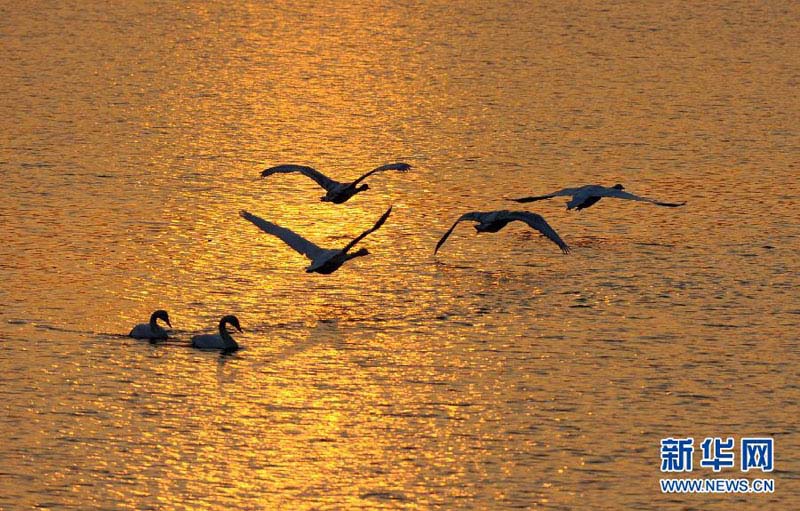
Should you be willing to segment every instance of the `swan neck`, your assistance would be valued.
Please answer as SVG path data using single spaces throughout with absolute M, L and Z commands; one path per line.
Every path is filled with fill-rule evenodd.
M 363 249 L 352 253 L 347 253 L 345 256 L 347 261 L 355 258 L 365 256 L 369 254 L 363 250 Z
M 225 345 L 226 350 L 227 349 L 235 348 L 239 346 L 232 337 L 228 331 L 226 323 L 220 322 L 219 329 L 220 335 Z

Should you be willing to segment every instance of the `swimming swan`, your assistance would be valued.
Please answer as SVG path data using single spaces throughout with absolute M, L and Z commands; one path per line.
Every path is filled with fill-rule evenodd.
M 590 207 L 604 197 L 623 199 L 652 203 L 657 205 L 669 207 L 677 207 L 685 205 L 687 202 L 675 203 L 662 202 L 647 198 L 638 196 L 624 191 L 624 187 L 620 184 L 617 184 L 612 187 L 606 187 L 599 185 L 588 185 L 575 188 L 566 188 L 546 195 L 509 199 L 516 202 L 524 203 L 547 199 L 559 196 L 569 196 L 573 198 L 567 202 L 567 210 L 575 209 L 580 210 Z
M 559 236 L 556 232 L 540 215 L 529 212 L 501 210 L 500 211 L 484 212 L 471 212 L 463 214 L 442 237 L 437 244 L 434 253 L 435 254 L 448 238 L 455 228 L 461 221 L 468 220 L 474 221 L 479 223 L 475 228 L 478 233 L 485 232 L 495 233 L 501 230 L 509 223 L 513 221 L 522 221 L 545 236 L 559 246 L 565 254 L 570 252 L 570 248 Z
M 228 315 L 221 318 L 218 326 L 219 330 L 219 334 L 201 334 L 192 337 L 191 342 L 192 347 L 202 349 L 221 349 L 227 352 L 232 352 L 238 350 L 239 346 L 227 330 L 226 325 L 229 324 L 235 328 L 240 332 L 242 332 L 239 321 L 235 315 Z
M 396 170 L 404 172 L 411 169 L 411 165 L 404 163 L 392 163 L 386 165 L 380 166 L 366 173 L 354 181 L 349 183 L 342 183 L 329 178 L 311 167 L 289 164 L 272 167 L 261 172 L 262 178 L 278 173 L 284 173 L 299 172 L 315 181 L 319 185 L 327 191 L 326 195 L 321 197 L 321 201 L 330 202 L 337 204 L 343 203 L 359 192 L 369 190 L 367 183 L 357 187 L 357 184 L 372 174 L 389 170 Z
M 251 222 L 263 231 L 279 238 L 296 251 L 310 259 L 311 263 L 306 269 L 307 273 L 315 272 L 323 274 L 330 274 L 337 270 L 347 261 L 354 258 L 368 255 L 369 251 L 363 248 L 351 254 L 347 252 L 364 238 L 381 227 L 392 211 L 392 207 L 389 208 L 370 229 L 366 230 L 341 249 L 324 249 L 307 240 L 290 230 L 267 221 L 244 210 L 239 213 L 241 217 Z
M 168 338 L 168 333 L 169 332 L 156 323 L 159 319 L 163 321 L 171 328 L 170 320 L 167 311 L 163 310 L 158 310 L 153 312 L 148 323 L 138 324 L 134 327 L 128 335 L 131 337 L 138 339 L 142 339 L 159 340 Z

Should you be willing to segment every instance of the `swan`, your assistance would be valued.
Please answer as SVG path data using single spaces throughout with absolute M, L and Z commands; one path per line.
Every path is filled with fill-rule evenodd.
M 358 183 L 375 173 L 391 170 L 395 170 L 405 172 L 411 169 L 411 165 L 399 162 L 380 166 L 366 173 L 354 181 L 347 183 L 338 182 L 324 175 L 311 167 L 298 165 L 288 164 L 271 167 L 261 172 L 262 178 L 278 173 L 286 173 L 299 172 L 315 181 L 319 185 L 327 191 L 326 195 L 321 197 L 321 201 L 339 204 L 343 203 L 358 193 L 369 189 L 369 185 L 365 184 L 357 187 Z
M 573 188 L 566 188 L 546 195 L 509 199 L 516 202 L 524 203 L 547 199 L 559 196 L 569 196 L 573 198 L 567 202 L 567 210 L 575 209 L 580 210 L 590 207 L 604 197 L 623 199 L 652 203 L 660 206 L 673 207 L 683 206 L 687 202 L 675 203 L 662 202 L 647 198 L 638 196 L 624 191 L 624 187 L 620 184 L 617 184 L 612 187 L 606 187 L 599 185 L 589 185 Z
M 513 221 L 522 221 L 545 236 L 559 246 L 565 254 L 570 252 L 568 245 L 563 241 L 552 227 L 546 222 L 542 216 L 532 212 L 500 210 L 501 211 L 483 212 L 472 212 L 466 213 L 459 217 L 453 225 L 442 237 L 437 244 L 434 253 L 435 254 L 445 242 L 458 224 L 462 221 L 467 220 L 475 221 L 480 223 L 474 227 L 478 233 L 485 232 L 495 233 L 501 230 L 509 223 Z
M 337 270 L 347 261 L 354 258 L 368 255 L 369 251 L 363 248 L 353 253 L 348 253 L 356 244 L 368 235 L 381 227 L 392 211 L 391 206 L 374 225 L 355 238 L 342 249 L 324 249 L 305 239 L 292 231 L 265 220 L 244 210 L 240 211 L 240 216 L 249 221 L 263 231 L 279 238 L 296 251 L 310 259 L 311 263 L 306 269 L 307 273 L 315 272 L 323 274 L 330 274 Z
M 128 335 L 131 337 L 138 339 L 142 339 L 159 340 L 168 338 L 168 332 L 164 328 L 157 324 L 157 320 L 162 320 L 171 328 L 170 320 L 167 311 L 163 310 L 156 310 L 150 317 L 149 323 L 137 324 Z
M 233 315 L 226 315 L 220 319 L 218 327 L 219 329 L 219 334 L 202 334 L 193 336 L 191 340 L 192 347 L 202 349 L 221 349 L 225 352 L 232 352 L 238 350 L 239 346 L 227 330 L 226 325 L 231 325 L 242 333 L 238 318 Z

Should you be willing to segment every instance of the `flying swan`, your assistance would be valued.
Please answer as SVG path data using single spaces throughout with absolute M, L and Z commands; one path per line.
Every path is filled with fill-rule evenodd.
M 395 170 L 403 172 L 407 171 L 411 169 L 411 165 L 404 163 L 392 163 L 386 165 L 380 166 L 366 173 L 354 181 L 349 183 L 344 183 L 333 180 L 316 170 L 310 167 L 290 164 L 275 166 L 267 169 L 261 172 L 262 178 L 278 173 L 286 173 L 299 172 L 315 181 L 319 185 L 327 191 L 326 195 L 321 197 L 321 201 L 330 202 L 337 204 L 343 203 L 358 193 L 369 189 L 367 183 L 357 187 L 360 182 L 375 173 L 391 170 Z
M 227 353 L 235 351 L 239 349 L 239 344 L 235 341 L 227 330 L 226 325 L 231 325 L 242 333 L 238 318 L 233 315 L 226 315 L 220 319 L 218 327 L 220 333 L 216 334 L 201 334 L 192 337 L 191 342 L 192 347 L 202 349 L 220 349 Z
M 279 238 L 296 251 L 310 259 L 311 263 L 306 269 L 307 273 L 315 272 L 323 274 L 330 274 L 337 270 L 347 261 L 354 258 L 368 255 L 369 251 L 363 248 L 353 253 L 348 253 L 357 243 L 371 233 L 379 229 L 390 215 L 392 207 L 387 210 L 374 225 L 355 238 L 342 249 L 324 249 L 305 239 L 292 231 L 265 220 L 244 210 L 240 211 L 240 216 L 249 221 L 263 231 Z
M 662 202 L 647 198 L 638 196 L 624 191 L 624 187 L 620 184 L 617 184 L 612 187 L 606 187 L 599 185 L 587 185 L 575 188 L 566 188 L 546 195 L 509 199 L 516 202 L 524 203 L 547 199 L 559 196 L 569 196 L 573 198 L 567 202 L 567 210 L 575 209 L 579 210 L 587 208 L 597 203 L 600 199 L 605 197 L 631 200 L 652 203 L 660 206 L 673 207 L 683 206 L 687 202 L 675 203 Z
M 542 216 L 531 212 L 500 210 L 501 211 L 483 212 L 471 212 L 463 214 L 442 237 L 437 244 L 434 253 L 435 254 L 445 242 L 458 224 L 462 221 L 469 220 L 480 223 L 474 227 L 478 233 L 485 232 L 495 233 L 501 230 L 509 223 L 513 221 L 522 221 L 545 236 L 559 246 L 565 254 L 570 252 L 568 245 L 563 241 L 552 227 L 546 222 Z
M 134 338 L 139 339 L 160 340 L 168 338 L 168 331 L 162 327 L 157 322 L 159 319 L 163 321 L 171 328 L 170 320 L 167 311 L 163 310 L 156 310 L 152 314 L 148 323 L 137 324 L 128 335 Z

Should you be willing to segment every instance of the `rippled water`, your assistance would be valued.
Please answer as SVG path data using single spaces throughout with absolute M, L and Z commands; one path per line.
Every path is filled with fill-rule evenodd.
M 646 3 L 320 2 L 135 2 L 111 6 L 103 2 L 19 2 L 0 5 L 0 177 L 0 509 L 137 509 L 531 508 L 558 509 L 794 509 L 800 505 L 798 415 L 798 220 L 800 8 L 789 2 Z M 658 489 L 661 437 L 773 435 L 776 443 L 775 494 L 748 496 L 663 496 Z M 566 211 L 562 199 L 525 205 L 545 216 L 574 249 L 569 257 L 519 224 L 483 236 L 461 225 L 435 258 L 434 243 L 462 212 L 511 207 L 504 197 L 544 193 L 566 186 L 617 182 L 642 195 L 689 204 L 677 210 L 608 199 L 582 212 Z M 305 259 L 236 216 L 243 208 L 297 231 L 323 246 L 338 247 L 374 222 L 390 203 L 395 210 L 383 228 L 362 242 L 371 252 L 331 276 L 307 275 Z M 264 166 L 289 162 L 309 164 L 344 180 L 389 161 L 408 161 L 414 172 L 373 175 L 370 190 L 339 206 L 318 202 L 322 190 L 298 175 L 259 180 Z M 188 338 L 230 312 L 241 318 L 245 350 L 228 357 L 188 349 Z M 172 315 L 177 338 L 157 347 L 120 336 L 161 306 Z

